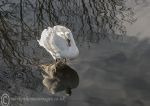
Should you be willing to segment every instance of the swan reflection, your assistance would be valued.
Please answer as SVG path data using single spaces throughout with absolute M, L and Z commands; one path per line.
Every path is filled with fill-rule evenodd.
M 77 72 L 63 62 L 61 61 L 58 62 L 54 64 L 49 64 L 41 65 L 41 66 L 43 70 L 42 74 L 44 79 L 43 80 L 43 85 L 48 89 L 51 94 L 54 94 L 61 91 L 65 91 L 66 93 L 66 95 L 70 96 L 72 92 L 71 93 L 71 89 L 76 88 L 78 86 L 79 82 L 79 78 Z

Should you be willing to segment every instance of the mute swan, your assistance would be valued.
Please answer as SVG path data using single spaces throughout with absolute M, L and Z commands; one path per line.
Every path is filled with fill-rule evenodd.
M 56 26 L 52 27 L 54 28 L 49 27 L 46 29 L 44 29 L 41 35 L 41 36 L 40 40 L 36 40 L 40 43 L 38 44 L 43 47 L 52 55 L 53 59 L 55 59 L 57 62 L 57 59 L 72 59 L 76 58 L 79 54 L 79 51 L 74 40 L 73 35 L 70 30 L 70 29 L 67 28 L 63 26 L 58 25 Z

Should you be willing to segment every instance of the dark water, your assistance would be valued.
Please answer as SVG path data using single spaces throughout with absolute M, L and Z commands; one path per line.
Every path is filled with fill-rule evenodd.
M 133 24 L 135 20 L 133 10 L 125 6 L 125 1 L 111 0 L 39 0 L 1 0 L 0 3 L 0 94 L 6 92 L 12 97 L 22 97 L 26 96 L 31 97 L 47 97 L 51 96 L 45 89 L 42 84 L 42 80 L 41 71 L 38 66 L 41 64 L 50 63 L 53 61 L 51 56 L 43 48 L 39 46 L 36 40 L 40 38 L 41 31 L 49 26 L 53 26 L 58 24 L 66 26 L 72 30 L 75 39 L 80 50 L 80 56 L 70 64 L 78 73 L 80 78 L 80 83 L 78 88 L 73 90 L 73 96 L 65 98 L 65 102 L 60 101 L 56 102 L 31 102 L 30 106 L 37 105 L 41 106 L 52 105 L 77 106 L 75 105 L 87 106 L 149 106 L 150 95 L 149 68 L 150 70 L 149 62 L 150 64 L 149 54 L 150 50 L 148 40 L 139 41 L 136 37 L 125 37 L 126 29 L 123 23 L 126 22 Z M 23 105 L 24 103 L 19 101 L 10 103 L 15 106 Z

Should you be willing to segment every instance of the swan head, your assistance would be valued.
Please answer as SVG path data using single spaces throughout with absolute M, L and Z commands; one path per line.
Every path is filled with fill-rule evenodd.
M 70 33 L 71 32 L 65 32 L 65 38 L 69 47 L 71 46 L 71 37 L 69 36 L 71 36 Z
M 71 45 L 71 39 L 70 35 L 71 37 L 70 32 L 56 32 L 56 34 L 66 40 L 68 46 L 70 47 Z

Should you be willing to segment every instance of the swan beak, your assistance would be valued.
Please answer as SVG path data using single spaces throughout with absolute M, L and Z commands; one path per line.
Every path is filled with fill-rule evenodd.
M 67 43 L 70 48 L 71 45 L 71 43 L 70 39 L 67 39 Z

